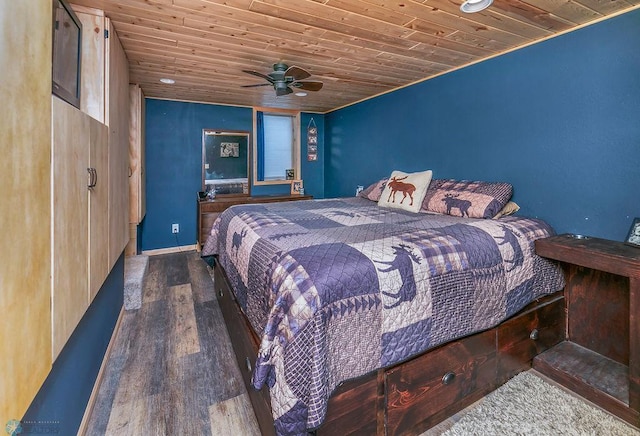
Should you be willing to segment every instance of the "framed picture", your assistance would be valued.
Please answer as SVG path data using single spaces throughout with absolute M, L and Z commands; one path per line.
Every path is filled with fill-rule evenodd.
M 295 174 L 295 170 L 293 169 L 286 169 L 286 179 L 289 180 L 294 180 Z
M 633 221 L 627 236 L 625 240 L 625 244 L 636 247 L 640 248 L 640 217 L 636 217 Z
M 220 157 L 224 158 L 233 157 L 239 157 L 239 143 L 221 142 L 220 147 Z
M 301 180 L 292 180 L 291 185 L 291 194 L 304 194 L 303 181 Z

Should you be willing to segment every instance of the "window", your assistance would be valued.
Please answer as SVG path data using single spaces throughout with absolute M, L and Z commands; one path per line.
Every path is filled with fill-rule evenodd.
M 284 112 L 280 111 L 259 111 L 254 111 L 256 136 L 254 170 L 255 177 L 254 184 L 290 183 L 287 179 L 287 170 L 294 169 L 295 178 L 299 178 L 299 114 L 291 111 Z

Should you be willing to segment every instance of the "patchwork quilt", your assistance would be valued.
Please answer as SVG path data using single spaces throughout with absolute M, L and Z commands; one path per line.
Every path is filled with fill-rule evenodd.
M 562 273 L 557 265 L 535 255 L 533 240 L 553 235 L 553 230 L 541 220 L 507 216 L 499 220 L 463 218 L 446 215 L 416 213 L 378 207 L 376 203 L 360 198 L 349 198 L 233 206 L 215 221 L 202 255 L 217 254 L 242 309 L 261 339 L 261 345 L 254 368 L 253 383 L 255 388 L 269 386 L 275 426 L 278 434 L 303 434 L 321 425 L 325 416 L 328 397 L 341 382 L 399 362 L 443 343 L 496 326 L 538 297 L 558 291 L 564 286 Z

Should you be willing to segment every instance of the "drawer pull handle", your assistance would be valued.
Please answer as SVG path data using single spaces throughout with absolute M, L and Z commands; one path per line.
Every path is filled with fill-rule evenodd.
M 247 370 L 250 372 L 252 371 L 252 366 L 249 358 L 247 357 L 245 357 Z
M 533 329 L 530 334 L 530 339 L 535 340 L 537 340 L 539 337 L 539 333 L 538 329 Z
M 448 385 L 450 384 L 454 381 L 455 377 L 455 373 L 451 372 L 447 372 L 442 378 L 442 382 L 444 385 Z

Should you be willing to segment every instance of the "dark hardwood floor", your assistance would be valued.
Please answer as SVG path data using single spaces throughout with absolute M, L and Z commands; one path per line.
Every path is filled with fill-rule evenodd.
M 192 252 L 150 256 L 141 309 L 124 312 L 87 427 L 86 435 L 260 435 L 256 421 L 240 376 L 220 310 L 214 295 L 213 283 L 206 265 L 200 258 L 198 253 Z
M 252 436 L 260 434 L 236 361 L 218 303 L 215 297 L 211 271 L 196 251 L 150 256 L 143 290 L 142 307 L 137 310 L 125 311 L 113 343 L 93 409 L 87 421 L 86 435 L 148 436 L 183 435 L 187 436 L 230 435 Z M 442 434 L 464 415 L 483 401 L 482 399 L 419 436 L 436 436 Z

